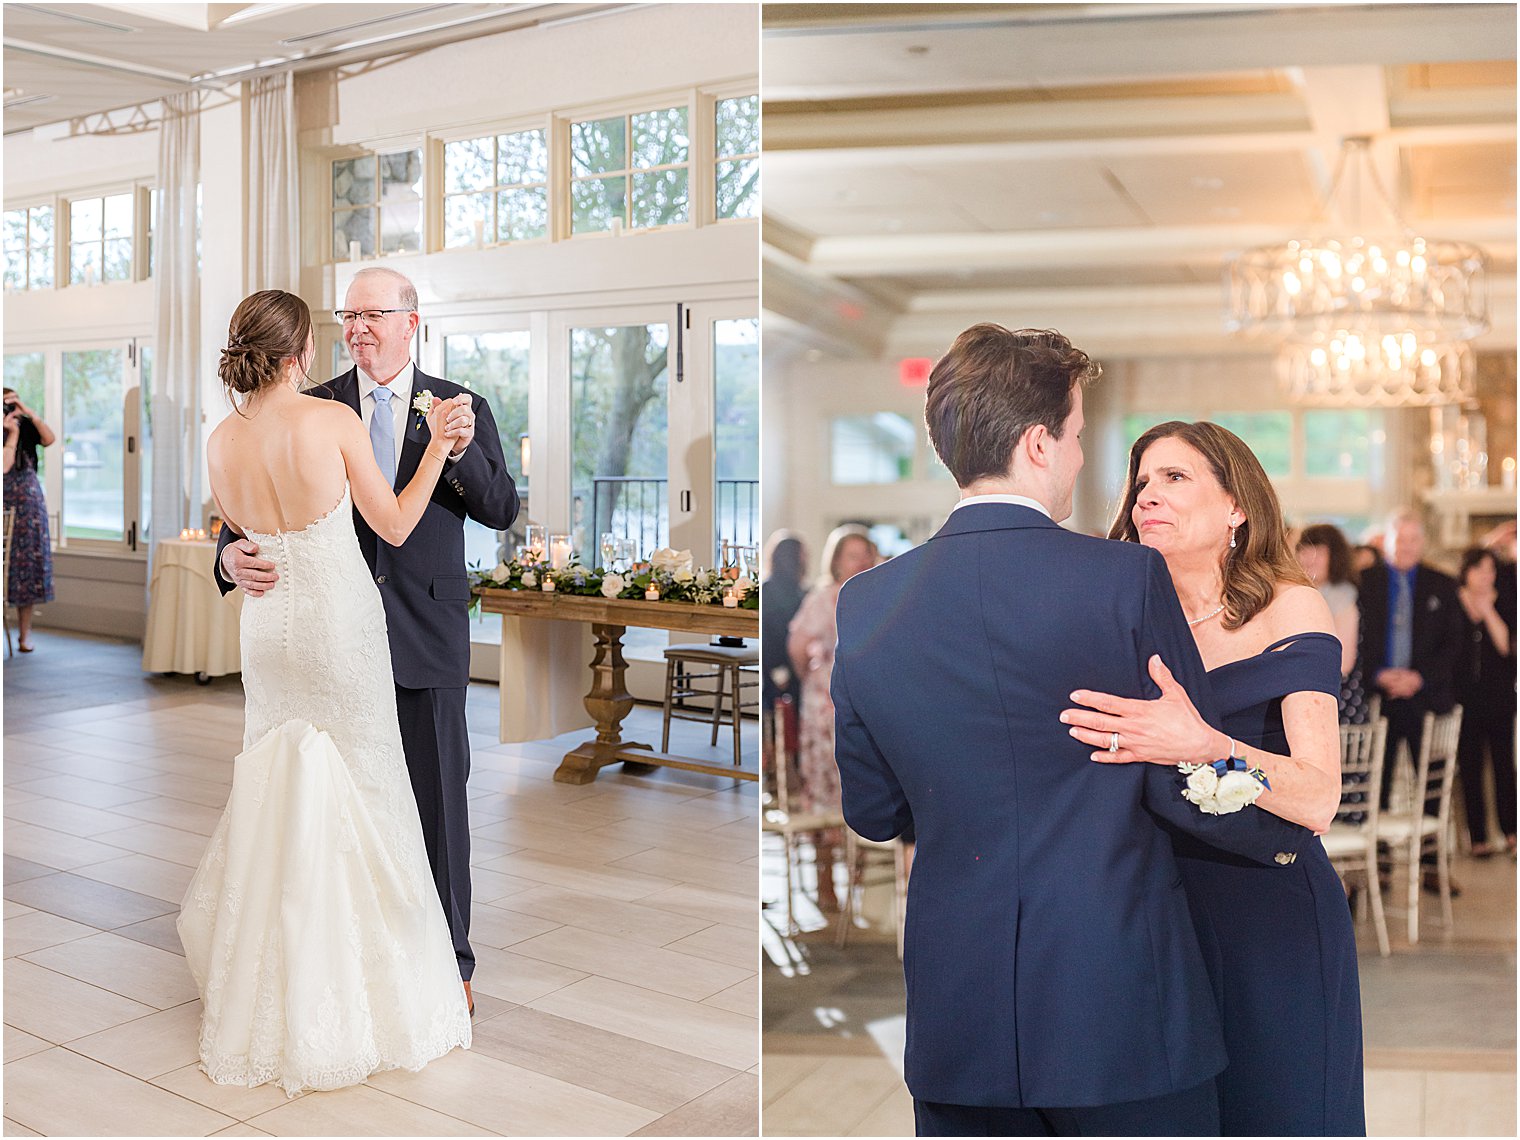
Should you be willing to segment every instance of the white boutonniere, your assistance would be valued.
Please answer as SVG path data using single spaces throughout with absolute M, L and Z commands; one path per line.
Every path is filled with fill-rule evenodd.
M 430 390 L 423 390 L 415 395 L 411 407 L 424 418 L 430 413 L 435 399 Z
M 1177 769 L 1187 777 L 1187 785 L 1182 791 L 1183 797 L 1198 806 L 1203 813 L 1219 815 L 1234 813 L 1253 803 L 1264 790 L 1271 790 L 1265 773 L 1261 768 L 1250 769 L 1244 760 L 1235 757 L 1204 764 L 1180 763 Z

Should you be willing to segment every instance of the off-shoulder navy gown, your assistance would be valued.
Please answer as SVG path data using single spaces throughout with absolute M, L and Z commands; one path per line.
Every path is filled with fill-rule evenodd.
M 1344 890 L 1318 838 L 1303 846 L 1291 867 L 1263 867 L 1181 836 L 1174 841 L 1188 899 L 1220 1008 L 1230 1064 L 1217 1079 L 1224 1136 L 1365 1135 L 1362 1030 L 1357 962 L 1352 924 Z M 1340 689 L 1340 642 L 1328 633 L 1305 633 L 1275 643 L 1260 654 L 1209 671 L 1223 730 L 1244 744 L 1282 755 L 1289 752 L 1281 715 L 1283 697 L 1308 690 L 1337 697 Z

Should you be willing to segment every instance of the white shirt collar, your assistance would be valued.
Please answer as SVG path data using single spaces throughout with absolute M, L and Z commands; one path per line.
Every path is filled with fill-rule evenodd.
M 409 406 L 412 390 L 414 386 L 415 364 L 410 361 L 386 387 L 393 393 L 393 401 L 398 399 L 403 410 Z M 356 368 L 359 386 L 359 399 L 361 404 L 381 385 L 361 368 Z
M 965 506 L 984 503 L 997 503 L 1019 505 L 1034 509 L 1049 519 L 1050 513 L 1047 507 L 1034 499 L 1015 494 L 983 494 L 963 498 L 952 508 L 952 512 Z

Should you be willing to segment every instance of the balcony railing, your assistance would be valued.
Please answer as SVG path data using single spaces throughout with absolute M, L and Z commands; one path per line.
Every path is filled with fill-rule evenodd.
M 608 532 L 619 538 L 633 540 L 640 555 L 647 556 L 652 550 L 669 545 L 669 509 L 667 479 L 659 478 L 603 476 L 592 480 L 591 511 L 579 519 L 577 541 L 584 558 L 595 560 L 600 556 L 597 549 L 601 535 Z M 716 481 L 716 498 L 714 506 L 715 545 L 709 559 L 715 564 L 724 541 L 732 545 L 756 545 L 759 540 L 759 480 L 725 479 Z M 698 553 L 698 561 L 708 560 Z

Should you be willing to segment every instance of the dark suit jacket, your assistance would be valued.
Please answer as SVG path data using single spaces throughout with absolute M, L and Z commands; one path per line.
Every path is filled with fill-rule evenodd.
M 494 530 L 508 529 L 518 513 L 519 499 L 505 461 L 497 428 L 487 400 L 450 381 L 417 370 L 412 392 L 430 390 L 440 399 L 470 393 L 476 419 L 474 440 L 457 461 L 447 463 L 419 522 L 404 544 L 397 548 L 380 540 L 355 508 L 354 521 L 361 547 L 378 586 L 385 606 L 396 684 L 405 688 L 454 688 L 468 685 L 470 648 L 468 609 L 470 589 L 465 567 L 463 521 L 467 516 Z M 429 438 L 425 420 L 410 409 L 394 487 L 403 489 L 415 473 Z M 357 370 L 353 369 L 309 391 L 311 396 L 342 401 L 360 414 Z M 234 587 L 221 575 L 221 549 L 236 537 L 224 528 L 217 551 L 216 578 L 224 594 Z
M 838 602 L 839 642 L 832 681 L 844 811 L 852 829 L 880 841 L 914 826 L 918 837 L 906 919 L 905 969 L 908 993 L 907 1084 L 916 1098 L 969 1105 L 1079 1107 L 1154 1097 L 1205 1082 L 1226 1065 L 1218 1014 L 1173 854 L 1169 828 L 1176 827 L 1269 866 L 1307 841 L 1309 833 L 1254 807 L 1223 817 L 1206 816 L 1181 797 L 1182 778 L 1174 769 L 1154 764 L 1099 765 L 1057 718 L 1077 687 L 1137 698 L 1160 695 L 1146 673 L 1149 655 L 1158 652 L 1207 717 L 1212 711 L 1206 675 L 1161 556 L 1141 545 L 1098 540 L 1066 531 L 1038 512 L 1018 505 L 980 504 L 958 509 L 931 541 L 847 582 Z
M 1455 703 L 1454 679 L 1462 635 L 1461 612 L 1454 579 L 1423 564 L 1417 567 L 1414 586 L 1411 667 L 1424 678 L 1424 687 L 1412 698 L 1419 708 L 1441 714 L 1448 713 Z M 1365 572 L 1360 579 L 1358 598 L 1360 614 L 1359 646 L 1367 692 L 1374 693 L 1377 672 L 1387 666 L 1387 637 L 1389 617 L 1389 584 L 1387 567 L 1378 565 Z

